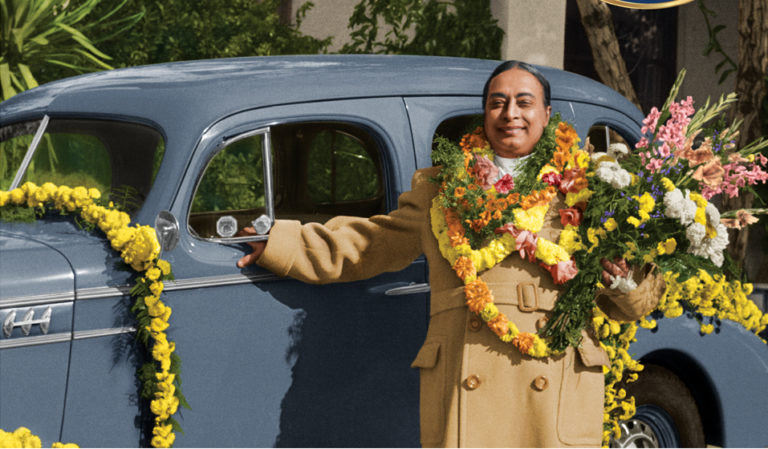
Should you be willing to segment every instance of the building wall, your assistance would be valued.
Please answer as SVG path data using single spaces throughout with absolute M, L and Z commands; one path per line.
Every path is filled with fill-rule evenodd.
M 731 74 L 723 84 L 718 84 L 719 75 L 715 73 L 715 67 L 722 59 L 720 55 L 712 53 L 708 56 L 702 55 L 710 38 L 702 14 L 695 1 L 678 7 L 677 71 L 685 67 L 687 71 L 685 81 L 680 92 L 682 98 L 690 94 L 698 105 L 702 104 L 709 95 L 714 101 L 722 94 L 726 94 L 735 90 L 735 73 Z M 738 36 L 737 32 L 738 16 L 737 1 L 720 1 L 706 0 L 706 7 L 716 13 L 716 18 L 710 18 L 710 22 L 713 27 L 719 24 L 727 25 L 725 29 L 718 34 L 718 38 L 725 52 L 736 62 L 738 58 Z
M 505 36 L 502 46 L 502 58 L 522 60 L 531 63 L 549 66 L 562 69 L 565 32 L 566 0 L 491 0 L 491 7 L 493 15 L 498 19 L 500 27 L 505 31 Z
M 491 0 L 491 10 L 506 34 L 502 45 L 502 59 L 519 59 L 527 62 L 561 68 L 563 67 L 563 55 L 566 0 Z M 308 13 L 301 25 L 301 32 L 320 38 L 333 36 L 332 44 L 329 48 L 329 52 L 338 52 L 345 43 L 349 42 L 348 20 L 359 0 L 314 0 L 314 6 Z M 292 0 L 292 11 L 296 11 L 306 0 Z

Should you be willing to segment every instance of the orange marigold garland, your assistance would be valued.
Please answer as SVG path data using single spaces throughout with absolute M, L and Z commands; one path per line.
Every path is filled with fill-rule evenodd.
M 522 257 L 537 261 L 551 273 L 556 283 L 561 284 L 572 278 L 578 271 L 570 254 L 565 248 L 538 236 L 550 204 L 558 192 L 576 192 L 587 188 L 586 168 L 589 161 L 588 155 L 577 147 L 578 136 L 570 125 L 561 121 L 553 131 L 555 120 L 548 127 L 551 139 L 542 139 L 542 143 L 556 146 L 550 157 L 545 156 L 553 149 L 540 148 L 539 155 L 543 154 L 545 163 L 539 162 L 532 180 L 520 182 L 516 179 L 504 177 L 504 183 L 490 184 L 490 179 L 497 177 L 491 164 L 493 153 L 481 128 L 463 137 L 460 144 L 462 155 L 452 163 L 443 163 L 441 192 L 433 201 L 431 212 L 433 231 L 438 240 L 441 252 L 465 285 L 464 292 L 468 309 L 483 319 L 491 330 L 503 341 L 511 343 L 524 354 L 536 357 L 545 357 L 554 353 L 538 334 L 521 332 L 495 305 L 493 295 L 487 284 L 477 274 L 490 268 L 517 250 Z M 578 215 L 574 212 L 569 212 L 570 225 Z

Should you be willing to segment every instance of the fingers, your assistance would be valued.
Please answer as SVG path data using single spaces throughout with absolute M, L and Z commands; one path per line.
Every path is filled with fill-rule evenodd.
M 251 226 L 242 229 L 235 234 L 236 237 L 245 236 L 257 235 L 256 230 Z
M 266 241 L 259 241 L 255 242 L 247 242 L 253 248 L 253 252 L 243 257 L 239 260 L 237 265 L 241 268 L 254 263 L 258 260 L 264 251 L 267 243 Z
M 629 273 L 630 269 L 628 265 L 626 260 L 622 258 L 618 257 L 614 258 L 614 263 L 621 269 L 623 273 L 623 277 L 626 277 Z
M 625 259 L 616 257 L 613 262 L 603 258 L 600 262 L 605 271 L 601 272 L 603 281 L 607 285 L 612 284 L 611 276 L 616 277 L 628 277 L 630 272 L 630 268 Z
M 602 271 L 602 276 L 603 284 L 607 286 L 610 286 L 613 282 L 610 275 L 606 270 Z
M 258 252 L 258 254 L 255 250 L 252 254 L 248 254 L 239 259 L 237 263 L 237 267 L 242 268 L 255 263 L 258 258 L 260 257 L 261 253 L 262 252 Z

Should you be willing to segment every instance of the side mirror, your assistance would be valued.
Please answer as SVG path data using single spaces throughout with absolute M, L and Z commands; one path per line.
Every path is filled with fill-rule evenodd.
M 160 212 L 155 220 L 154 226 L 158 241 L 162 251 L 170 251 L 174 249 L 178 242 L 180 233 L 178 221 L 174 215 L 168 211 L 164 210 Z

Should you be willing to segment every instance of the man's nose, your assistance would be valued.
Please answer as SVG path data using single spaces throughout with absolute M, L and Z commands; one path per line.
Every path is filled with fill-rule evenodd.
M 520 116 L 520 109 L 514 102 L 510 102 L 506 107 L 503 114 L 504 115 L 506 119 L 510 120 L 516 118 Z

